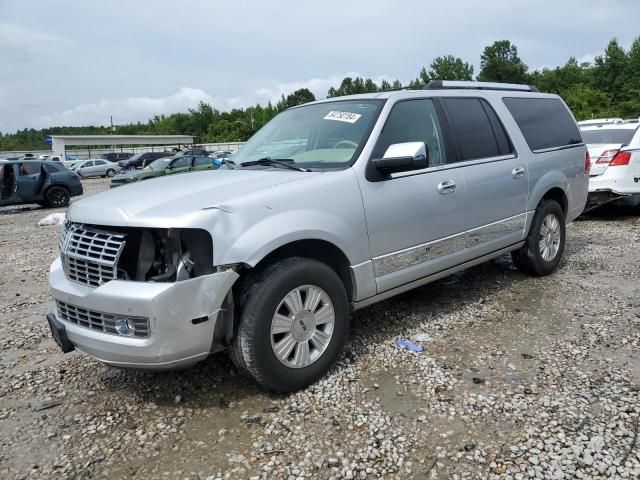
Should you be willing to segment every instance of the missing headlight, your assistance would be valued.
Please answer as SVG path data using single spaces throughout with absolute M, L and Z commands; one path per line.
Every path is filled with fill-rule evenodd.
M 128 233 L 128 242 L 118 264 L 119 278 L 140 281 L 168 282 L 184 280 L 214 272 L 213 265 L 212 239 L 208 232 L 198 229 L 137 229 Z

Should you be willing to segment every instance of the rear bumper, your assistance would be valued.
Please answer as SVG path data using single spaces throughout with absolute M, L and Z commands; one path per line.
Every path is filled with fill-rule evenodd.
M 214 337 L 216 326 L 222 319 L 221 306 L 231 287 L 239 276 L 233 271 L 222 272 L 174 283 L 135 282 L 115 280 L 94 288 L 72 282 L 65 277 L 59 257 L 51 266 L 49 280 L 51 292 L 54 299 L 82 309 L 115 315 L 149 318 L 149 336 L 144 338 L 129 337 L 101 331 L 64 320 L 55 307 L 53 314 L 57 321 L 64 326 L 69 341 L 75 346 L 104 363 L 118 367 L 142 369 L 173 369 L 188 366 L 206 358 L 217 347 Z M 191 321 L 195 319 L 200 320 L 195 324 Z
M 640 178 L 634 177 L 627 167 L 621 166 L 610 167 L 601 175 L 589 177 L 589 193 L 608 191 L 620 195 L 632 195 L 640 193 Z

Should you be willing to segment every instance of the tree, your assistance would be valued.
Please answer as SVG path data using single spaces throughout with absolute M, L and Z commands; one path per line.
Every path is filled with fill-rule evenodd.
M 517 47 L 507 40 L 500 40 L 485 48 L 481 58 L 481 70 L 476 80 L 483 81 L 513 83 L 526 83 L 528 66 L 519 58 L 518 54 Z
M 452 80 L 469 81 L 473 79 L 473 66 L 459 58 L 452 55 L 445 55 L 447 56 L 435 58 L 431 64 L 429 72 L 424 72 L 424 67 L 421 73 L 421 77 L 423 77 L 423 72 L 428 74 L 425 79 L 436 80 Z
M 562 95 L 565 101 L 573 113 L 577 120 L 581 120 L 599 117 L 613 117 L 617 116 L 617 111 L 611 105 L 611 98 L 605 93 L 585 85 L 576 85 L 564 91 Z
M 305 88 L 301 88 L 288 95 L 285 100 L 286 108 L 288 108 L 306 103 L 311 102 L 316 100 L 314 95 L 309 89 Z
M 360 77 L 353 78 L 349 77 L 345 77 L 342 81 L 338 89 L 330 88 L 326 97 L 335 97 L 340 96 L 374 92 L 379 91 L 379 87 L 370 79 L 364 79 Z
M 594 76 L 594 83 L 597 88 L 607 93 L 615 101 L 620 101 L 623 96 L 623 89 L 625 82 L 625 75 L 628 64 L 628 57 L 624 50 L 618 43 L 614 37 L 609 43 L 605 51 L 603 56 L 597 56 L 595 60 L 595 64 L 593 72 Z

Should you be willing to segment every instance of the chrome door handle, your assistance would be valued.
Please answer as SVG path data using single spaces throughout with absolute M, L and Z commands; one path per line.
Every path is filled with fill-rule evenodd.
M 512 170 L 512 175 L 514 179 L 518 179 L 524 177 L 525 173 L 525 168 L 523 167 L 517 167 Z
M 456 188 L 456 183 L 452 180 L 447 180 L 440 182 L 438 185 L 438 192 L 441 194 L 447 194 L 455 192 Z

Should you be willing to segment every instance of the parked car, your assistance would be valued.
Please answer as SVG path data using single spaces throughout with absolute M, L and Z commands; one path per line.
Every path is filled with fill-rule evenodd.
M 71 167 L 81 178 L 100 177 L 112 177 L 119 171 L 119 167 L 112 162 L 110 162 L 104 159 L 90 159 L 82 161 L 75 164 Z
M 6 161 L 0 162 L 0 206 L 35 203 L 45 206 L 56 207 L 64 207 L 68 205 L 71 197 L 81 195 L 83 191 L 81 183 L 77 175 L 67 169 L 63 165 L 46 161 L 30 160 L 23 160 L 19 161 Z
M 613 201 L 623 204 L 636 206 L 640 205 L 640 121 L 631 121 L 581 127 L 583 139 L 587 145 L 591 161 L 589 189 L 588 209 Z
M 347 335 L 350 312 L 510 252 L 521 271 L 542 277 L 557 269 L 565 248 L 565 225 L 583 212 L 588 189 L 587 152 L 574 118 L 559 96 L 539 93 L 528 86 L 469 82 L 432 82 L 424 90 L 383 92 L 322 100 L 285 110 L 258 131 L 231 160 L 217 171 L 173 175 L 121 189 L 100 193 L 74 203 L 68 213 L 62 243 L 62 258 L 52 264 L 49 281 L 56 308 L 48 317 L 54 338 L 65 352 L 78 347 L 103 362 L 122 368 L 164 369 L 188 366 L 226 347 L 236 365 L 266 389 L 283 392 L 299 389 L 321 378 L 339 355 Z M 89 260 L 75 245 L 87 238 L 98 242 Z
M 160 158 L 165 158 L 168 156 L 173 156 L 168 152 L 146 152 L 142 153 L 139 153 L 135 155 L 128 159 L 122 160 L 118 162 L 119 167 L 123 169 L 134 168 L 142 168 L 148 164 Z
M 117 163 L 117 162 L 131 158 L 134 154 L 129 152 L 110 152 L 108 153 L 103 154 L 99 157 L 102 159 L 108 160 L 108 161 Z
M 114 177 L 111 182 L 111 188 L 130 183 L 166 175 L 170 175 L 178 173 L 184 173 L 196 170 L 207 170 L 219 168 L 221 162 L 208 156 L 196 156 L 186 155 L 183 156 L 159 159 L 150 164 L 142 170 L 127 173 Z

